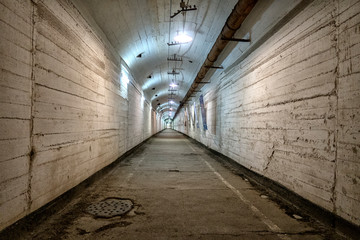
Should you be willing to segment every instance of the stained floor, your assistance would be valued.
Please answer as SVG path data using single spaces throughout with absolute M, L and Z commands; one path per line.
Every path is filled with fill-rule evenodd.
M 235 174 L 219 162 L 203 147 L 179 133 L 172 130 L 167 129 L 149 140 L 100 179 L 85 190 L 62 209 L 51 216 L 42 217 L 39 222 L 20 235 L 20 239 L 249 239 L 253 240 L 260 239 L 345 239 L 326 229 L 318 222 L 299 213 L 289 214 L 273 200 L 250 184 L 248 180 Z M 86 212 L 90 205 L 109 198 L 131 200 L 133 204 L 133 209 L 124 215 L 108 218 L 96 217 Z

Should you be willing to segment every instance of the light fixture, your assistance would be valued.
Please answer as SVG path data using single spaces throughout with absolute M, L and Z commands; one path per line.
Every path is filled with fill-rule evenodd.
M 173 83 L 172 82 L 169 86 L 172 88 L 178 87 L 177 86 L 177 84 Z
M 173 102 L 171 99 L 170 104 L 174 104 L 174 100 Z
M 174 109 L 170 108 L 171 111 Z
M 191 37 L 185 33 L 183 32 L 179 33 L 177 33 L 179 34 L 174 37 L 174 41 L 181 43 L 187 43 L 192 41 L 193 40 L 192 37 Z

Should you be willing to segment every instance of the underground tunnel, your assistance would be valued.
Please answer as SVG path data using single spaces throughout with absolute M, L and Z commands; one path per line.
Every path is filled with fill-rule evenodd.
M 315 239 L 360 239 L 360 2 L 356 0 L 119 0 L 0 0 L 0 134 L 0 239 Z

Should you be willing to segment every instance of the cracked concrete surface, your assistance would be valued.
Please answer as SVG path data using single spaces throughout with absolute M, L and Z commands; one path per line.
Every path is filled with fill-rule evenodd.
M 98 181 L 94 183 L 63 209 L 40 223 L 33 223 L 33 227 L 21 235 L 20 239 L 254 239 L 320 239 L 347 239 L 337 235 L 329 229 L 324 228 L 320 223 L 300 213 L 294 213 L 297 217 L 285 213 L 283 209 L 244 179 L 223 166 L 208 154 L 207 150 L 192 142 L 181 134 L 168 128 L 148 141 L 133 153 L 117 165 Z M 126 215 L 109 218 L 96 218 L 86 212 L 86 208 L 91 204 L 110 197 L 131 199 L 134 203 L 134 208 Z

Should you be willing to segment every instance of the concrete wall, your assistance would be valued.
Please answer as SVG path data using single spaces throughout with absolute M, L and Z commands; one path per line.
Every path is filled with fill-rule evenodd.
M 52 200 L 112 162 L 128 150 L 140 143 L 163 128 L 160 119 L 143 98 L 135 82 L 127 84 L 120 81 L 121 67 L 121 60 L 114 52 L 96 26 L 90 26 L 69 0 L 47 1 L 13 0 L 0 0 L 0 67 L 1 71 L 0 94 L 0 230 Z
M 241 30 L 244 34 L 251 33 L 253 44 L 233 46 L 230 58 L 222 57 L 224 66 L 229 67 L 223 72 L 214 74 L 210 79 L 212 83 L 201 89 L 204 97 L 208 127 L 207 131 L 203 130 L 198 98 L 200 94 L 189 103 L 191 116 L 189 121 L 182 110 L 175 120 L 175 129 L 180 131 L 231 158 L 246 167 L 279 183 L 305 198 L 355 224 L 360 226 L 360 51 L 360 2 L 355 0 L 329 0 L 325 1 L 314 1 L 309 4 L 294 5 L 298 10 L 288 13 L 285 24 L 275 25 L 285 19 L 270 19 L 271 24 L 263 18 L 272 11 L 284 11 L 272 6 L 264 6 L 266 1 L 259 1 L 252 14 L 243 25 Z M 193 120 L 193 101 L 195 101 L 200 128 L 197 128 Z M 270 24 L 277 27 L 277 31 L 260 43 L 255 43 L 273 29 Z M 234 57 L 233 52 L 239 52 L 232 66 L 229 59 Z M 283 16 L 281 12 L 273 16 Z

